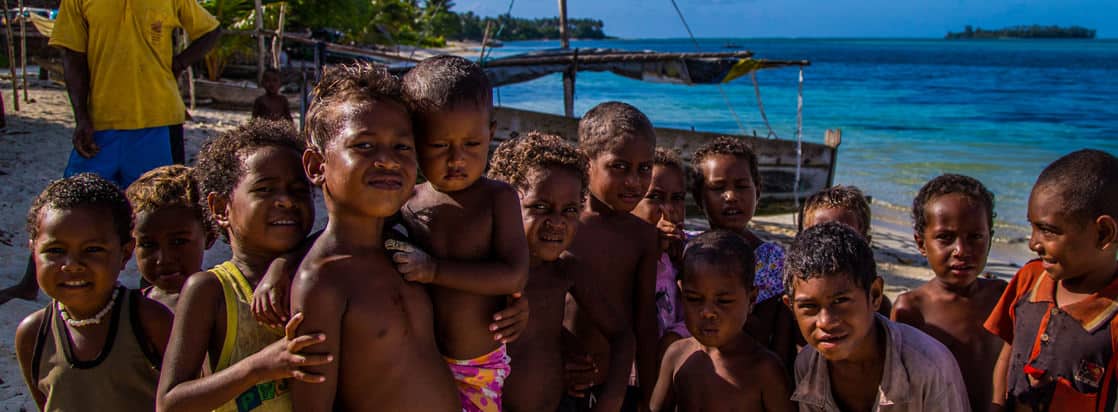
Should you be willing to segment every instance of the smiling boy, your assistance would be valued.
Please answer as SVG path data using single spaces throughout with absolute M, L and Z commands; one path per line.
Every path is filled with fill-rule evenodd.
M 951 353 L 942 344 L 911 326 L 895 323 L 875 313 L 882 298 L 883 281 L 877 274 L 872 251 L 864 238 L 847 225 L 835 221 L 807 228 L 795 238 L 785 260 L 785 303 L 791 307 L 802 334 L 809 345 L 797 356 L 795 370 L 796 387 L 791 400 L 798 402 L 800 411 L 969 411 L 970 407 L 959 369 Z

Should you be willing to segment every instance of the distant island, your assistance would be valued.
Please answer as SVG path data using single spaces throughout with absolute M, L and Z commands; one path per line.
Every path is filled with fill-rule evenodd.
M 492 36 L 499 40 L 505 41 L 555 39 L 559 39 L 559 17 L 527 19 L 502 15 L 495 17 L 480 17 L 468 11 L 464 13 L 457 13 L 458 20 L 460 25 L 458 33 L 449 37 L 464 40 L 482 41 L 487 23 L 492 22 Z M 611 38 L 604 33 L 604 24 L 601 20 L 586 18 L 567 18 L 570 39 L 604 39 Z
M 963 32 L 949 32 L 944 38 L 949 39 L 999 39 L 1008 38 L 1031 39 L 1093 39 L 1097 36 L 1095 30 L 1077 26 L 1066 27 L 1033 25 L 1027 26 L 1015 26 L 994 30 L 988 30 L 967 25 Z

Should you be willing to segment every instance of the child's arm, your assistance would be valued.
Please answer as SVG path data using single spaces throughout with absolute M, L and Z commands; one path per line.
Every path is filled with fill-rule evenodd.
M 631 330 L 617 314 L 621 313 L 613 308 L 610 302 L 599 293 L 599 289 L 595 288 L 590 285 L 576 285 L 571 290 L 572 295 L 577 303 L 579 308 L 585 312 L 598 329 L 609 341 L 609 364 L 603 394 L 594 407 L 594 411 L 619 411 L 623 404 L 634 355 L 634 338 Z
M 1012 349 L 1012 345 L 1008 343 L 1004 343 L 998 357 L 993 374 L 993 387 L 990 411 L 1001 411 L 1005 405 L 1008 389 L 1008 371 Z
M 270 264 L 264 276 L 255 288 L 252 305 L 252 312 L 256 320 L 272 327 L 279 328 L 289 321 L 290 307 L 289 309 L 291 280 L 294 276 L 307 252 L 321 233 L 320 231 L 310 235 L 295 249 L 273 260 Z
M 335 362 L 305 368 L 309 372 L 322 377 L 322 383 L 312 384 L 301 382 L 292 382 L 292 405 L 294 411 L 333 411 L 339 382 L 338 378 L 339 364 L 343 361 L 340 349 L 342 320 L 347 304 L 347 298 L 340 284 L 328 281 L 331 274 L 329 263 L 311 270 L 304 270 L 297 275 L 293 282 L 291 290 L 291 304 L 293 312 L 301 312 L 305 314 L 305 319 L 296 331 L 303 334 L 314 333 L 333 337 L 316 348 L 324 355 L 331 355 Z
M 432 284 L 448 288 L 484 295 L 507 295 L 522 291 L 527 279 L 529 256 L 519 205 L 519 199 L 514 189 L 502 182 L 496 190 L 493 208 L 493 235 L 492 243 L 493 259 L 470 261 L 436 259 L 416 248 L 393 254 L 393 260 L 399 272 L 409 281 Z
M 891 317 L 894 321 L 907 324 L 922 330 L 925 325 L 925 320 L 912 294 L 913 292 L 907 292 L 898 296 L 893 306 Z
M 677 341 L 666 349 L 663 358 L 659 371 L 659 375 L 654 387 L 649 403 L 649 408 L 652 412 L 669 411 L 676 411 L 676 406 L 674 388 L 674 381 L 673 377 L 675 370 L 674 366 L 685 342 Z
M 651 398 L 653 387 L 648 383 L 655 382 L 659 375 L 658 369 L 660 362 L 658 355 L 658 347 L 655 343 L 659 338 L 657 311 L 655 300 L 656 266 L 660 254 L 658 236 L 654 228 L 648 226 L 646 230 L 638 240 L 643 249 L 638 269 L 636 273 L 633 318 L 635 328 L 634 333 L 637 342 L 636 357 L 637 371 L 642 393 L 642 405 L 647 405 Z
M 162 304 L 138 293 L 134 296 L 140 296 L 137 300 L 139 320 L 145 334 L 149 341 L 157 352 L 161 359 L 165 355 L 171 332 L 174 317 L 171 311 Z
M 38 331 L 45 315 L 45 310 L 39 310 L 26 317 L 17 327 L 16 335 L 15 350 L 25 383 L 28 387 L 28 391 L 35 402 L 39 410 L 43 410 L 45 405 L 46 395 L 39 390 L 37 382 L 37 377 L 32 376 L 32 364 L 34 355 L 33 351 L 37 338 Z
M 493 315 L 494 322 L 489 325 L 489 330 L 493 336 L 494 340 L 506 344 L 516 341 L 520 335 L 527 327 L 529 319 L 529 301 L 518 292 L 507 297 L 506 308 L 499 311 Z
M 287 98 L 281 95 L 282 99 L 283 109 L 283 114 L 285 118 L 289 121 L 294 121 L 290 109 Z
M 177 309 L 190 316 L 176 316 L 172 332 L 173 338 L 167 352 L 157 391 L 157 411 L 210 411 L 235 398 L 258 383 L 291 377 L 308 382 L 321 382 L 322 377 L 307 374 L 299 370 L 300 367 L 325 363 L 331 360 L 328 356 L 304 356 L 294 353 L 324 340 L 324 335 L 295 337 L 292 333 L 301 320 L 301 315 L 294 316 L 289 323 L 286 336 L 253 355 L 211 375 L 198 378 L 212 341 L 224 342 L 224 331 L 216 332 L 216 316 L 224 314 L 224 300 L 221 286 L 216 277 L 207 272 L 201 272 L 189 278 L 183 289 Z

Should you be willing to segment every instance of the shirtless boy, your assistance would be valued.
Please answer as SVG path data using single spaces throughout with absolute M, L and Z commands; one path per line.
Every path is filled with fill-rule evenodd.
M 673 343 L 666 351 L 650 407 L 652 411 L 792 411 L 794 406 L 790 399 L 790 386 L 781 360 L 744 332 L 743 328 L 757 293 L 753 278 L 755 265 L 752 247 L 739 235 L 725 229 L 704 233 L 690 241 L 684 253 L 682 285 L 685 323 L 692 336 Z
M 404 279 L 427 285 L 434 308 L 437 343 L 459 385 L 465 410 L 499 410 L 501 386 L 509 371 L 509 360 L 503 342 L 496 340 L 486 330 L 492 315 L 505 304 L 504 296 L 522 291 L 528 274 L 528 249 L 520 216 L 516 190 L 506 183 L 484 178 L 491 135 L 491 87 L 483 70 L 474 63 L 456 56 L 439 56 L 422 61 L 402 78 L 403 93 L 413 116 L 419 167 L 427 181 L 415 188 L 415 193 L 402 210 L 409 236 L 423 251 L 413 249 L 396 253 L 393 259 Z
M 954 355 L 961 369 L 973 411 L 985 411 L 990 405 L 992 390 L 992 375 L 1002 344 L 1001 339 L 985 330 L 983 324 L 1006 287 L 1006 281 L 980 278 L 986 263 L 993 233 L 994 197 L 980 181 L 970 177 L 946 173 L 931 180 L 921 188 L 913 202 L 914 239 L 919 250 L 927 259 L 936 277 L 916 289 L 898 296 L 892 317 L 895 321 L 912 325 L 943 343 Z
M 252 114 L 252 118 L 261 118 L 271 120 L 282 120 L 293 121 L 290 111 L 287 99 L 279 92 L 282 85 L 282 78 L 280 73 L 273 69 L 268 69 L 263 74 L 262 88 L 265 88 L 265 94 L 258 97 L 254 102 Z
M 791 399 L 799 404 L 799 411 L 958 411 L 970 411 L 962 376 L 950 351 L 933 338 L 908 325 L 893 322 L 875 312 L 881 300 L 883 281 L 877 276 L 873 253 L 865 239 L 847 225 L 835 221 L 807 228 L 795 238 L 785 259 L 785 288 L 784 303 L 791 307 L 801 332 L 809 346 L 798 354 L 795 367 L 796 386 Z
M 567 318 L 569 328 L 577 338 L 580 347 L 566 350 L 589 354 L 595 366 L 609 365 L 610 344 L 590 319 L 583 306 L 590 305 L 603 306 L 620 314 L 619 318 L 632 328 L 636 341 L 636 364 L 643 405 L 649 399 L 658 374 L 658 327 L 655 300 L 656 265 L 660 256 L 659 237 L 656 228 L 630 213 L 644 197 L 651 180 L 656 136 L 651 123 L 646 116 L 633 106 L 618 102 L 607 102 L 590 109 L 579 122 L 579 146 L 589 159 L 589 194 L 580 218 L 580 227 L 570 248 L 568 272 L 576 285 L 592 285 L 600 289 L 605 300 L 581 303 Z M 591 396 L 582 397 L 580 408 L 589 408 L 592 400 L 600 395 L 607 378 L 607 369 L 600 367 L 591 382 Z M 635 406 L 638 399 L 627 395 L 628 406 Z
M 398 80 L 379 67 L 364 63 L 328 68 L 315 91 L 316 96 L 308 115 L 308 148 L 303 157 L 304 170 L 313 183 L 321 187 L 329 216 L 328 225 L 305 256 L 292 286 L 292 311 L 306 316 L 299 333 L 321 333 L 328 337 L 323 345 L 336 362 L 309 370 L 325 377 L 324 384 L 292 384 L 294 411 L 345 411 L 460 411 L 461 406 L 453 381 L 435 343 L 432 306 L 422 286 L 402 279 L 393 266 L 381 237 L 384 220 L 398 211 L 412 191 L 416 176 L 416 160 L 410 115 L 401 99 Z
M 561 344 L 564 334 L 563 320 L 566 296 L 569 292 L 577 302 L 594 302 L 602 299 L 593 285 L 577 285 L 563 272 L 559 258 L 574 238 L 588 180 L 586 159 L 573 145 L 557 136 L 530 132 L 526 135 L 502 143 L 494 153 L 490 166 L 489 177 L 509 184 L 516 188 L 522 200 L 521 212 L 530 253 L 530 270 L 524 296 L 532 302 L 532 313 L 526 329 L 519 340 L 509 344 L 509 353 L 515 360 L 515 365 L 506 382 L 502 400 L 505 410 L 512 412 L 556 411 L 565 390 L 563 383 L 564 371 Z M 601 305 L 589 305 L 584 307 L 609 340 L 611 353 L 606 388 L 596 406 L 602 411 L 615 411 L 621 408 L 632 362 L 632 335 L 616 318 L 612 311 L 602 309 Z

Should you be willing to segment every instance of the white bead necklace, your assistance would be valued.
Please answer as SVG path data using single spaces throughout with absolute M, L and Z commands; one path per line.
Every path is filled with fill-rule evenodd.
M 72 318 L 63 305 L 59 302 L 57 302 L 57 307 L 63 319 L 69 326 L 76 327 L 81 327 L 100 324 L 102 320 L 109 312 L 113 307 L 117 299 L 120 292 L 120 288 L 115 288 L 112 297 L 105 307 L 100 310 L 97 314 L 90 318 L 78 320 Z

